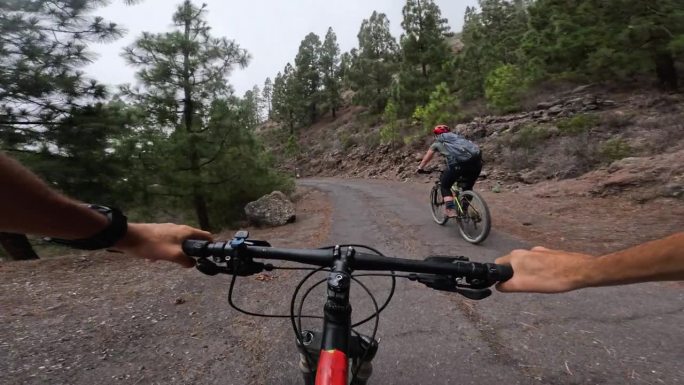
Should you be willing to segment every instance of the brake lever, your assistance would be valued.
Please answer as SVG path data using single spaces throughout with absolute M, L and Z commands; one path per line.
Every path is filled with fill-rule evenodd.
M 256 262 L 250 259 L 248 260 L 239 260 L 229 257 L 218 260 L 206 258 L 201 258 L 197 260 L 196 265 L 197 270 L 207 275 L 213 276 L 220 273 L 225 274 L 243 276 L 250 276 L 265 271 L 272 271 L 274 267 L 272 264 L 265 264 L 260 262 Z
M 489 297 L 492 293 L 490 289 L 486 288 L 480 288 L 463 285 L 457 283 L 456 279 L 451 276 L 447 275 L 421 274 L 411 274 L 409 278 L 411 280 L 419 282 L 435 290 L 458 293 L 472 300 L 480 300 Z
M 201 258 L 196 261 L 196 269 L 205 274 L 211 276 L 217 275 L 220 271 L 219 267 L 214 263 L 205 258 Z
M 458 287 L 456 290 L 457 293 L 462 295 L 467 298 L 473 300 L 481 300 L 489 297 L 493 292 L 489 289 L 475 289 L 462 287 Z

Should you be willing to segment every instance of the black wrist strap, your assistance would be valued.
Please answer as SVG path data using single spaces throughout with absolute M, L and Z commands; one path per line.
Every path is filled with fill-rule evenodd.
M 96 211 L 106 216 L 110 223 L 100 232 L 88 238 L 71 240 L 56 238 L 45 238 L 50 242 L 66 246 L 77 249 L 88 250 L 93 250 L 110 248 L 117 242 L 124 237 L 127 231 L 127 218 L 120 210 L 99 205 L 90 204 L 87 207 Z

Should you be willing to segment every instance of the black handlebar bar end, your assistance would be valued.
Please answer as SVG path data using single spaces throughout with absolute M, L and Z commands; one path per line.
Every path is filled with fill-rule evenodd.
M 200 257 L 205 256 L 206 246 L 211 242 L 203 240 L 184 240 L 182 246 L 183 251 L 186 255 L 191 256 Z

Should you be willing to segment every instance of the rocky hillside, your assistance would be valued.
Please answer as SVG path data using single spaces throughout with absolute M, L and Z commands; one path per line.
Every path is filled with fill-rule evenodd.
M 684 188 L 684 101 L 682 95 L 673 95 L 656 92 L 644 93 L 606 92 L 595 86 L 583 86 L 532 102 L 527 111 L 514 114 L 479 116 L 466 123 L 457 125 L 456 129 L 478 143 L 483 149 L 486 164 L 484 174 L 491 184 L 511 188 L 521 184 L 533 184 L 550 181 L 566 181 L 546 190 L 548 194 L 568 193 L 602 195 L 629 192 L 641 199 L 650 199 L 660 196 L 682 197 Z M 379 138 L 380 118 L 367 115 L 361 107 L 346 107 L 335 120 L 328 118 L 302 131 L 293 156 L 283 158 L 283 167 L 296 172 L 300 177 L 325 176 L 396 179 L 423 178 L 415 175 L 414 171 L 431 139 L 430 135 L 413 143 L 381 144 Z M 280 154 L 286 153 L 282 140 L 274 142 Z M 419 129 L 407 127 L 405 131 Z

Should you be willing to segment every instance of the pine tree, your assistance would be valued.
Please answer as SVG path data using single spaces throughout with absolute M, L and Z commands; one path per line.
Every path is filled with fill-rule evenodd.
M 290 136 L 295 135 L 295 128 L 297 124 L 297 111 L 300 104 L 297 82 L 294 69 L 290 63 L 287 63 L 282 74 L 279 72 L 275 78 L 273 89 L 273 97 L 272 101 L 274 117 L 276 121 L 286 125 L 289 131 Z
M 103 85 L 85 78 L 80 69 L 90 62 L 91 56 L 87 49 L 88 43 L 114 40 L 123 34 L 117 24 L 106 22 L 103 18 L 91 15 L 92 11 L 107 3 L 101 0 L 35 0 L 31 1 L 8 0 L 0 2 L 0 150 L 9 151 L 54 186 L 83 200 L 105 202 L 114 195 L 111 182 L 122 175 L 115 172 L 114 156 L 106 144 L 113 134 L 119 134 L 118 121 L 113 122 L 108 108 L 95 104 L 106 97 L 106 90 Z M 24 235 L 13 235 L 0 240 L 4 246 L 11 247 L 10 257 L 22 258 L 35 255 Z M 106 178 L 99 178 L 100 166 L 110 172 L 107 183 L 97 183 Z
M 506 0 L 479 0 L 479 11 L 470 7 L 466 8 L 464 28 L 461 37 L 464 47 L 457 60 L 457 68 L 456 85 L 465 99 L 470 99 L 484 95 L 484 85 L 486 77 L 499 67 L 506 65 L 518 65 L 524 63 L 525 59 L 521 53 L 521 43 L 528 30 L 528 18 L 525 1 L 521 0 L 510 1 Z M 524 66 L 529 70 L 534 69 L 531 62 Z
M 271 77 L 267 77 L 264 83 L 264 86 L 262 92 L 262 98 L 266 115 L 267 120 L 273 118 L 272 109 L 273 84 L 270 78 Z
M 403 16 L 402 27 L 404 31 L 401 37 L 402 62 L 399 76 L 398 99 L 401 103 L 400 111 L 404 114 L 411 114 L 416 105 L 427 102 L 430 94 L 435 87 L 447 78 L 444 70 L 445 66 L 452 57 L 452 53 L 447 43 L 447 38 L 451 37 L 450 29 L 446 19 L 442 18 L 440 8 L 431 0 L 407 0 L 402 12 Z
M 678 85 L 678 70 L 676 61 L 684 46 L 684 9 L 678 0 L 637 1 L 617 0 L 578 0 L 571 2 L 555 0 L 539 0 L 529 5 L 530 29 L 526 37 L 523 48 L 529 58 L 536 59 L 539 66 L 551 75 L 569 73 L 598 80 L 612 79 L 627 80 L 635 75 L 654 75 L 664 87 L 675 89 Z
M 283 113 L 286 94 L 285 85 L 286 83 L 284 78 L 282 72 L 278 72 L 274 78 L 273 85 L 272 97 L 271 101 L 272 107 L 272 119 L 278 122 L 282 122 L 285 114 Z
M 251 128 L 256 128 L 261 121 L 262 113 L 262 105 L 261 92 L 259 88 L 255 85 L 252 90 L 246 91 L 242 99 L 242 104 L 246 113 L 245 117 L 246 125 Z
M 78 69 L 89 63 L 91 57 L 87 49 L 87 43 L 114 40 L 123 34 L 117 24 L 105 22 L 103 18 L 89 15 L 94 8 L 102 5 L 104 1 L 92 0 L 71 1 L 65 0 L 42 0 L 28 1 L 13 0 L 0 2 L 0 74 L 0 124 L 30 127 L 34 124 L 52 123 L 69 113 L 70 108 L 82 105 L 85 98 L 104 98 L 106 87 L 85 78 Z
M 344 52 L 340 57 L 340 61 L 338 77 L 340 80 L 342 88 L 351 88 L 350 84 L 349 75 L 350 70 L 352 65 L 352 56 L 350 52 Z
M 147 156 L 158 179 L 158 185 L 169 193 L 191 201 L 201 229 L 211 229 L 208 200 L 211 190 L 219 189 L 231 180 L 218 176 L 225 171 L 225 161 L 229 153 L 227 149 L 233 142 L 235 132 L 240 130 L 226 118 L 234 114 L 232 91 L 226 80 L 227 76 L 235 66 L 244 67 L 248 61 L 248 54 L 233 41 L 223 38 L 215 38 L 210 35 L 210 29 L 205 20 L 206 6 L 197 7 L 187 0 L 178 7 L 173 17 L 173 31 L 159 34 L 144 33 L 132 46 L 126 48 L 124 56 L 130 64 L 139 68 L 137 75 L 142 87 L 139 91 L 128 87 L 123 90 L 144 106 L 149 113 L 150 135 L 155 138 L 153 148 L 141 155 L 143 159 Z
M 385 14 L 374 11 L 370 18 L 363 21 L 358 35 L 359 47 L 350 52 L 351 66 L 347 71 L 351 87 L 355 91 L 354 102 L 369 107 L 373 113 L 381 113 L 384 109 L 390 95 L 394 75 L 398 67 L 398 59 L 399 51 L 396 41 L 390 32 L 388 19 Z
M 336 36 L 331 27 L 327 31 L 319 56 L 320 65 L 323 76 L 322 82 L 324 87 L 324 99 L 334 118 L 336 117 L 336 113 L 341 103 L 340 56 L 340 52 Z
M 316 122 L 318 115 L 318 106 L 320 98 L 321 77 L 320 64 L 321 40 L 315 33 L 309 33 L 302 41 L 295 59 L 295 69 L 297 101 L 298 102 L 297 115 L 298 121 L 302 124 L 312 124 Z

